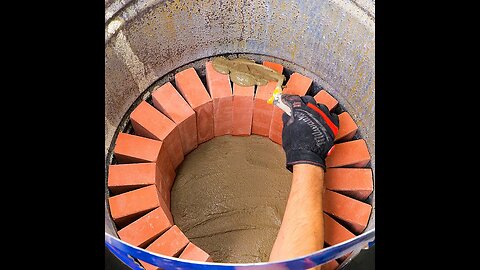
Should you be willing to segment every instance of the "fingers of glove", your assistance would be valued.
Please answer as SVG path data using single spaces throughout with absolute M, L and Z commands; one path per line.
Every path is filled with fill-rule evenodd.
M 319 109 L 334 123 L 337 128 L 339 127 L 339 123 L 338 116 L 335 114 L 330 112 L 330 111 L 327 106 L 321 103 L 318 103 L 316 104 Z
M 318 116 L 317 120 L 321 121 L 324 125 L 328 127 L 332 133 L 332 136 L 335 137 L 338 132 L 339 125 L 338 124 L 338 116 L 334 117 L 328 110 L 325 105 L 321 104 L 317 106 L 312 104 L 307 104 L 308 110 L 309 110 L 313 113 Z M 327 110 L 326 112 L 324 111 Z
M 302 100 L 305 104 L 310 103 L 314 105 L 317 105 L 317 103 L 315 99 L 311 96 L 307 95 L 301 97 Z
M 282 102 L 289 106 L 289 107 L 293 109 L 293 104 L 301 102 L 301 100 L 300 96 L 296 95 L 284 94 L 282 94 L 281 98 Z
M 283 125 L 284 127 L 290 118 L 290 115 L 289 117 L 285 112 L 282 114 L 282 119 Z
M 291 125 L 294 121 L 294 114 L 292 110 L 292 116 L 287 115 L 285 112 L 282 115 L 282 117 L 283 127 Z

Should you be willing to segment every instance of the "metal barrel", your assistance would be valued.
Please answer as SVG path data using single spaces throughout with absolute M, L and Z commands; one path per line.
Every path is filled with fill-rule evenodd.
M 153 83 L 171 80 L 176 69 L 188 65 L 195 66 L 199 60 L 218 55 L 233 54 L 250 56 L 257 60 L 274 60 L 284 65 L 285 69 L 301 73 L 313 79 L 314 87 L 324 89 L 334 96 L 355 121 L 359 129 L 357 135 L 365 140 L 371 156 L 371 166 L 375 182 L 375 2 L 367 0 L 225 0 L 221 1 L 209 0 L 105 0 L 105 181 L 113 143 L 119 131 L 125 127 L 125 117 L 135 104 L 147 95 Z M 110 236 L 118 237 L 108 209 L 108 189 L 105 183 L 105 227 L 107 247 L 112 248 L 115 244 L 107 244 L 107 238 L 111 240 Z M 375 190 L 368 201 L 372 206 L 372 213 L 365 232 L 375 230 Z M 355 249 L 340 268 L 357 255 L 360 249 Z M 118 239 L 113 243 L 123 243 Z M 120 253 L 126 250 L 116 249 Z

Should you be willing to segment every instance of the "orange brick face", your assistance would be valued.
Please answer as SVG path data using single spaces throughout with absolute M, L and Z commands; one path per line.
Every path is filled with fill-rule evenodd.
M 187 238 L 179 228 L 175 224 L 145 249 L 150 251 L 164 255 L 174 257 L 178 257 L 189 242 Z M 158 267 L 152 265 L 145 262 L 141 261 L 142 265 L 144 266 L 146 270 L 150 270 L 159 269 Z
M 271 121 L 269 133 L 269 138 L 274 142 L 280 145 L 282 145 L 282 137 L 283 125 L 282 116 L 284 112 L 280 109 L 274 105 Z
M 156 162 L 159 155 L 162 144 L 162 142 L 157 140 L 150 139 L 125 133 L 120 133 L 117 138 L 114 149 L 114 155 L 119 163 L 126 163 L 149 162 Z
M 324 211 L 348 223 L 352 232 L 356 234 L 359 234 L 365 229 L 369 219 L 372 207 L 370 205 L 357 200 L 335 192 L 329 190 L 325 190 L 323 203 Z
M 290 77 L 286 84 L 284 90 L 283 88 L 283 93 L 286 94 L 298 95 L 301 96 L 306 95 L 312 84 L 312 80 L 309 78 L 301 74 L 297 73 L 293 73 Z
M 254 105 L 254 109 L 252 123 L 252 134 L 260 135 L 262 136 L 269 137 L 270 133 L 270 127 L 271 127 L 274 108 L 274 104 L 268 104 L 267 101 L 272 95 L 277 83 L 276 81 L 271 81 L 264 85 L 258 86 L 255 94 Z M 283 66 L 274 62 L 264 61 L 262 64 L 273 69 L 282 74 L 283 72 Z M 278 142 L 278 134 L 276 134 L 271 136 L 273 136 L 277 143 L 281 144 L 282 141 Z
M 336 142 L 347 141 L 351 140 L 357 132 L 358 128 L 356 124 L 352 118 L 347 112 L 343 112 L 338 115 L 339 121 L 339 129 L 335 139 Z
M 314 97 L 314 98 L 318 104 L 319 103 L 326 105 L 327 108 L 331 111 L 338 105 L 338 101 L 326 91 L 324 90 L 320 90 Z
M 202 143 L 211 139 L 214 137 L 214 122 L 213 105 L 212 100 L 197 73 L 193 68 L 190 68 L 175 74 L 175 83 L 178 90 L 196 113 L 197 135 L 197 140 L 198 144 Z
M 194 244 L 190 242 L 186 247 L 179 257 L 180 258 L 188 260 L 198 261 L 207 262 L 213 262 L 213 261 L 209 254 L 204 251 Z
M 370 168 L 329 168 L 325 173 L 325 185 L 326 189 L 334 191 L 354 198 L 359 200 L 363 200 L 367 199 L 369 195 L 373 192 L 373 177 L 372 172 Z
M 264 61 L 263 64 L 263 65 L 268 67 L 280 73 L 281 75 L 283 72 L 283 65 L 276 63 L 268 61 Z
M 198 144 L 208 141 L 214 137 L 213 106 L 212 100 L 209 102 L 200 106 L 195 109 L 197 117 L 197 140 Z
M 355 235 L 346 228 L 332 218 L 326 214 L 324 214 L 324 242 L 331 246 L 337 244 L 355 237 Z
M 175 169 L 182 162 L 184 158 L 180 135 L 176 124 L 171 120 L 145 101 L 142 101 L 132 112 L 130 116 L 131 122 L 136 134 L 140 136 L 163 141 L 169 155 L 170 161 Z
M 157 179 L 156 170 L 156 163 L 134 163 L 132 164 L 127 164 L 109 165 L 108 176 L 108 187 L 112 193 L 117 194 L 129 191 L 137 188 L 142 187 L 149 185 L 156 184 Z
M 169 210 L 170 209 L 163 209 L 162 207 L 158 207 L 135 221 L 117 232 L 121 239 L 130 244 L 144 248 L 154 240 L 157 237 L 173 226 L 173 219 Z
M 326 159 L 326 167 L 341 167 L 345 166 L 354 167 L 365 167 L 370 160 L 370 155 L 366 143 L 363 139 L 358 139 L 360 140 L 356 140 L 335 144 L 332 150 L 330 155 Z
M 258 86 L 255 94 L 254 105 L 253 117 L 252 122 L 252 134 L 268 137 L 270 132 L 270 129 L 272 121 L 274 106 L 273 104 L 268 104 L 267 101 L 272 95 L 277 83 L 277 82 L 272 81 L 264 85 Z M 271 62 L 265 61 L 262 64 L 273 69 L 281 73 L 283 72 L 283 66 L 279 64 Z
M 253 134 L 260 135 L 265 137 L 269 136 L 270 127 L 272 119 L 274 106 L 273 104 L 268 104 L 265 100 L 254 98 L 254 105 L 252 123 L 252 128 L 251 133 Z
M 152 92 L 152 100 L 153 106 L 164 114 L 177 124 L 180 135 L 184 156 L 197 147 L 197 135 L 196 116 L 195 112 L 173 86 L 169 81 Z
M 156 182 L 158 188 L 164 201 L 169 208 L 170 204 L 170 190 L 176 175 L 175 171 L 170 161 L 169 154 L 161 141 L 124 133 L 119 133 L 114 150 L 114 154 L 119 163 L 129 163 L 148 162 L 152 162 L 156 164 L 157 170 L 156 174 L 159 180 L 162 180 Z
M 220 136 L 230 134 L 232 130 L 233 110 L 233 104 L 232 89 L 229 77 L 229 75 L 222 74 L 218 72 L 214 69 L 211 61 L 206 63 L 206 77 L 208 89 L 213 100 L 214 122 L 214 136 Z
M 109 198 L 109 202 L 110 212 L 115 223 L 119 226 L 123 226 L 133 221 L 140 216 L 160 206 L 162 202 L 159 198 L 155 185 L 150 185 L 145 187 L 141 188 L 114 196 Z M 165 204 L 163 208 L 166 208 Z
M 252 121 L 253 113 L 253 106 L 254 86 L 248 87 L 244 87 L 234 84 L 233 89 L 234 93 L 233 102 L 233 118 L 232 135 L 240 135 L 245 136 L 251 134 Z

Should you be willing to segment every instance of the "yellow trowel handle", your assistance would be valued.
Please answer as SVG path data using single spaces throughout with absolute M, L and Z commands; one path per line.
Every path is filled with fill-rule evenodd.
M 278 87 L 277 86 L 273 92 L 272 97 L 270 97 L 267 101 L 268 104 L 273 104 L 275 105 L 284 111 L 287 115 L 291 116 L 291 108 L 286 104 L 284 102 L 281 97 L 282 95 L 282 89 Z

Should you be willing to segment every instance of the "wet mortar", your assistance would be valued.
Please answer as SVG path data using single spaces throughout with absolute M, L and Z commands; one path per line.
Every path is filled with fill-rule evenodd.
M 267 138 L 254 135 L 243 137 L 225 135 L 213 139 L 203 144 L 186 156 L 184 161 L 177 170 L 177 176 L 171 191 L 171 211 L 174 218 L 174 222 L 185 234 L 190 240 L 211 255 L 215 262 L 234 263 L 240 263 L 263 262 L 267 261 L 281 223 L 290 189 L 291 179 L 291 173 L 284 168 L 285 158 L 282 147 L 272 142 Z
M 229 74 L 230 80 L 236 84 L 244 87 L 248 87 L 258 85 L 266 85 L 270 81 L 277 81 L 276 89 L 281 87 L 285 79 L 284 75 L 264 65 L 257 63 L 253 60 L 244 58 L 238 58 L 230 59 L 223 57 L 215 57 L 212 61 L 213 68 L 218 72 L 222 74 Z

